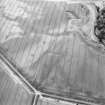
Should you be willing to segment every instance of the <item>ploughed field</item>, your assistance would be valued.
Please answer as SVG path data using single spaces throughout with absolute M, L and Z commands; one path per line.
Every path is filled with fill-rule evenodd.
M 0 105 L 32 105 L 33 103 L 33 94 L 30 93 L 32 92 L 27 91 L 23 86 L 23 85 L 16 81 L 10 76 L 8 72 L 5 71 L 8 71 L 4 69 L 6 69 L 2 63 L 0 59 Z
M 37 105 L 75 105 L 77 104 L 73 103 L 61 101 L 49 99 L 42 99 L 40 98 L 37 103 Z
M 5 52 L 4 54 L 19 68 L 19 72 L 36 88 L 40 91 L 45 92 L 51 93 L 70 98 L 72 93 L 74 97 L 76 96 L 89 97 L 101 99 L 105 99 L 105 57 L 96 52 L 90 47 L 81 39 L 79 31 L 70 31 L 68 27 L 70 27 L 68 23 L 73 19 L 79 20 L 82 15 L 86 15 L 85 10 L 81 10 L 76 4 L 69 4 L 69 5 L 65 2 L 44 1 L 28 0 L 2 0 L 0 4 L 1 4 L 0 13 L 0 45 L 1 49 Z M 77 25 L 84 25 L 86 21 L 82 21 Z M 65 13 L 66 10 L 69 10 L 70 14 Z

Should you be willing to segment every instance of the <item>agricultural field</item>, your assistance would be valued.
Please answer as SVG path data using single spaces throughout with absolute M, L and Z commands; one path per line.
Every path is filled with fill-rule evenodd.
M 0 47 L 10 59 L 14 63 L 17 65 L 20 71 L 18 72 L 22 73 L 27 80 L 32 83 L 32 85 L 40 91 L 46 92 L 50 92 L 54 94 L 59 94 L 69 98 L 71 93 L 85 97 L 92 97 L 101 99 L 105 99 L 105 66 L 104 64 L 105 60 L 105 56 L 100 54 L 97 48 L 92 47 L 89 43 L 84 40 L 84 37 L 81 37 L 83 34 L 86 38 L 90 34 L 91 30 L 91 25 L 92 25 L 90 21 L 91 19 L 89 10 L 86 7 L 79 3 L 78 4 L 72 3 L 74 4 L 69 4 L 63 1 L 59 2 L 52 1 L 30 0 L 2 0 L 0 4 Z M 83 32 L 78 31 L 78 26 L 81 31 L 84 26 L 86 30 L 82 33 Z
M 62 101 L 63 102 L 56 100 L 49 99 L 51 100 L 46 99 L 42 99 L 40 98 L 37 104 L 38 105 L 77 105 L 74 103 L 64 102 Z
M 33 96 L 34 95 L 30 93 L 32 92 L 27 91 L 22 84 L 14 80 L 14 77 L 13 79 L 5 69 L 4 64 L 3 66 L 1 59 L 0 61 L 0 105 L 27 105 L 25 104 L 30 105 L 32 105 Z

